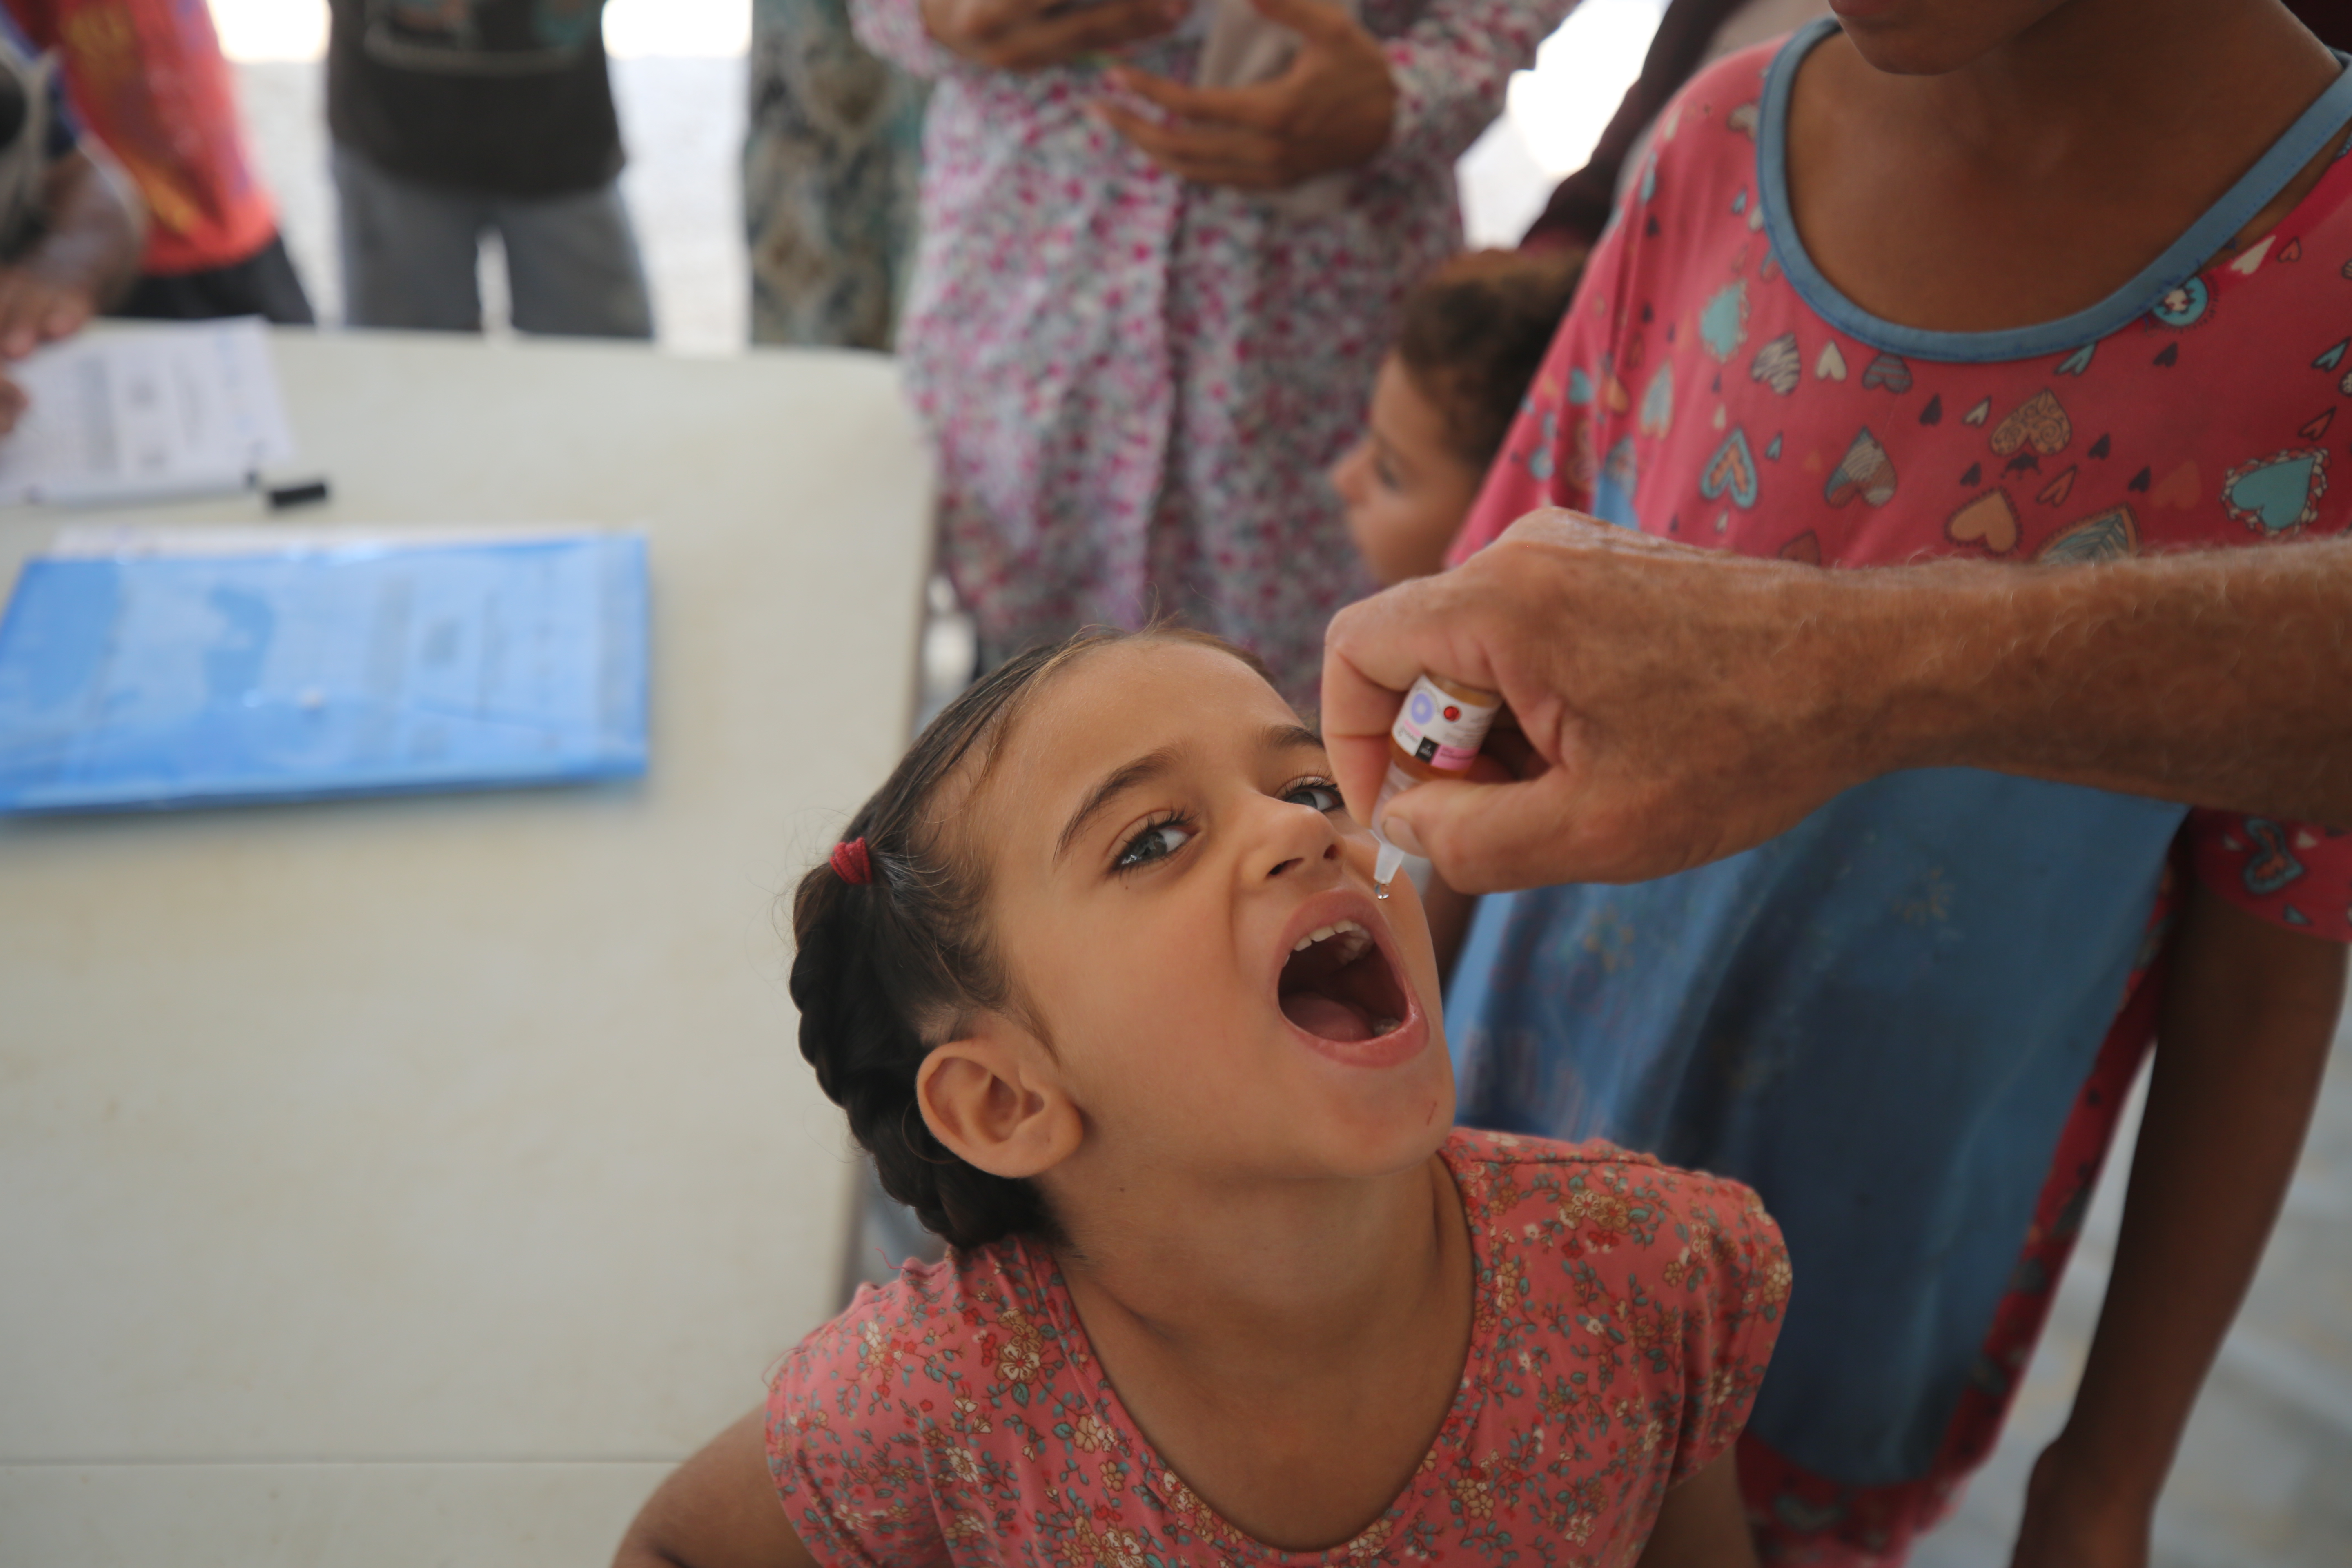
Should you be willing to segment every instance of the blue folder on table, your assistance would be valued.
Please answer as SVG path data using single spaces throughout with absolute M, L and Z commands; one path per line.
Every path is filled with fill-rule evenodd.
M 579 534 L 343 542 L 56 552 L 27 562 L 0 624 L 0 812 L 98 810 L 546 784 L 641 774 L 646 763 L 647 609 L 645 542 L 640 534 Z

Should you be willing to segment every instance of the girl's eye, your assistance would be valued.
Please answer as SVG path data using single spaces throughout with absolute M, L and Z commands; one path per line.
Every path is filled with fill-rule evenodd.
M 1151 823 L 1127 843 L 1115 862 L 1114 870 L 1132 870 L 1169 858 L 1189 841 L 1193 830 L 1181 816 L 1172 816 Z
M 1328 814 L 1341 809 L 1344 803 L 1337 786 L 1326 781 L 1309 780 L 1293 785 L 1282 797 L 1286 802 L 1306 805 L 1316 811 Z

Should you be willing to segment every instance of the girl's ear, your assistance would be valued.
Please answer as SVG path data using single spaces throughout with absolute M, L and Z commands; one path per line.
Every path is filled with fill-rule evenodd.
M 919 1069 L 915 1095 L 926 1125 L 946 1148 L 972 1167 L 1006 1179 L 1029 1179 L 1058 1164 L 1076 1150 L 1083 1137 L 1083 1118 L 1060 1086 L 1041 1042 L 1001 1016 L 989 1013 L 971 1033 L 933 1048 Z

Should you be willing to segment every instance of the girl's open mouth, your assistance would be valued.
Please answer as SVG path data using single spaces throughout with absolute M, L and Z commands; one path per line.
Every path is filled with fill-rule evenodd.
M 1300 940 L 1281 971 L 1277 992 L 1281 1010 L 1292 1024 L 1307 1034 L 1329 1041 L 1352 1044 L 1373 1039 L 1395 1031 L 1412 1013 L 1405 988 L 1388 954 L 1360 922 L 1343 919 L 1315 930 Z

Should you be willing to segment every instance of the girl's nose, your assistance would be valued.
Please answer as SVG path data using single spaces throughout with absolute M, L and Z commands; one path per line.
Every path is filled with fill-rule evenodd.
M 1255 813 L 1244 868 L 1244 877 L 1251 884 L 1304 873 L 1338 869 L 1342 857 L 1342 837 L 1328 816 L 1311 807 L 1268 798 Z

